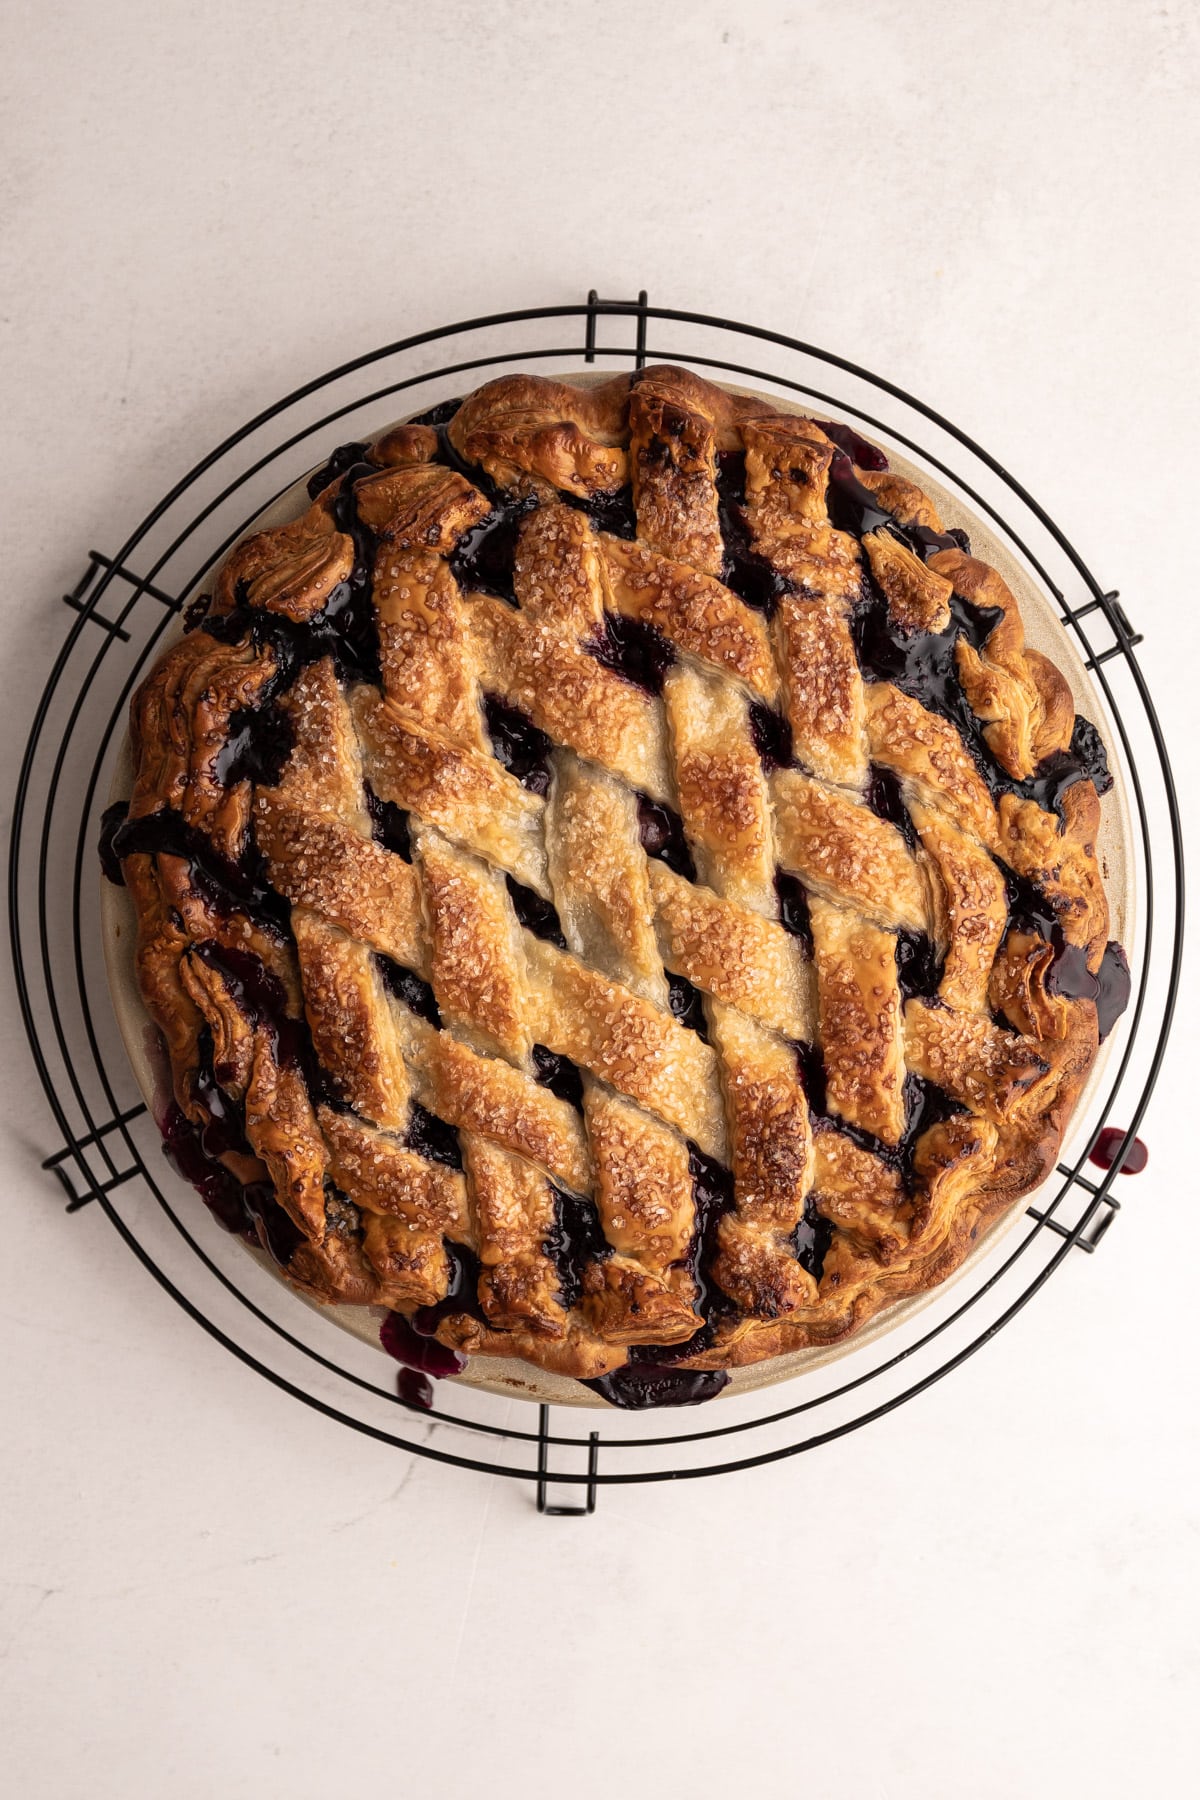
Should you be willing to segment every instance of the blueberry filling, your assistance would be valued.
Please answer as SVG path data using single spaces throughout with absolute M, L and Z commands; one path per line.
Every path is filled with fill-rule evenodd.
M 775 877 L 775 886 L 780 908 L 780 921 L 786 931 L 799 939 L 811 960 L 814 950 L 809 905 L 807 892 L 797 877 L 779 868 Z
M 191 1122 L 173 1100 L 161 1124 L 164 1156 L 180 1176 L 194 1187 L 223 1228 L 255 1245 L 262 1243 L 280 1267 L 287 1267 L 302 1235 L 278 1202 L 271 1182 L 240 1183 L 217 1158 L 225 1151 L 250 1152 L 245 1137 L 241 1108 L 217 1087 L 211 1068 L 211 1033 L 206 1042 L 198 1040 L 201 1065 L 194 1083 L 195 1097 L 214 1111 L 203 1126 Z
M 618 614 L 606 613 L 603 631 L 597 636 L 584 642 L 583 647 L 601 664 L 652 695 L 661 694 L 665 675 L 675 661 L 675 652 L 670 642 L 654 625 Z
M 1002 864 L 1008 898 L 1008 929 L 1029 933 L 1046 941 L 1055 953 L 1046 977 L 1047 992 L 1067 999 L 1091 999 L 1097 1006 L 1099 1038 L 1103 1041 L 1127 1007 L 1131 991 L 1131 974 L 1124 948 L 1115 941 L 1108 942 L 1095 975 L 1086 967 L 1086 950 L 1068 942 L 1060 920 L 1048 896 L 1035 883 Z
M 360 442 L 353 442 L 336 448 L 327 463 L 311 476 L 307 484 L 309 498 L 314 500 L 336 479 L 349 469 L 365 463 L 369 446 Z
M 188 864 L 190 882 L 201 899 L 218 917 L 225 918 L 243 912 L 265 930 L 282 939 L 289 937 L 290 906 L 269 882 L 257 850 L 251 844 L 236 865 L 218 854 L 208 836 L 186 823 L 180 814 L 168 808 L 133 819 L 118 820 L 116 808 L 109 808 L 102 824 L 102 856 L 106 874 L 114 866 L 119 874 L 121 859 L 138 854 L 176 856 Z
M 863 438 L 847 424 L 823 420 L 814 420 L 826 437 L 835 444 L 857 467 L 874 472 L 885 472 L 889 467 L 889 462 L 883 451 Z
M 217 781 L 226 786 L 248 779 L 264 787 L 277 787 L 295 744 L 294 730 L 290 717 L 274 700 L 256 708 L 240 709 L 231 716 L 228 739 L 214 760 L 213 768 Z
M 550 786 L 549 756 L 553 747 L 551 739 L 523 713 L 492 694 L 486 694 L 484 700 L 486 726 L 496 758 L 528 791 L 545 796 Z
M 826 501 L 828 516 L 835 529 L 860 537 L 893 524 L 893 517 L 856 475 L 850 458 L 843 450 L 835 450 L 830 464 Z
M 910 851 L 916 851 L 918 847 L 918 835 L 902 797 L 899 779 L 894 772 L 879 765 L 872 765 L 866 792 L 866 804 L 874 814 L 894 825 L 900 830 Z
M 631 486 L 627 484 L 619 489 L 582 498 L 565 492 L 559 496 L 566 504 L 585 513 L 594 529 L 627 540 L 636 538 L 636 519 Z
M 735 1198 L 732 1173 L 724 1166 L 689 1143 L 689 1167 L 692 1178 L 696 1225 L 689 1261 L 689 1266 L 697 1287 L 696 1309 L 707 1319 L 727 1304 L 724 1295 L 711 1277 L 711 1265 L 717 1249 L 717 1231 L 720 1219 L 734 1208 Z
M 554 1264 L 558 1278 L 561 1304 L 569 1311 L 577 1306 L 582 1298 L 584 1271 L 590 1263 L 605 1259 L 612 1254 L 612 1248 L 606 1240 L 595 1203 L 591 1199 L 567 1193 L 555 1186 L 554 1220 L 543 1245 L 545 1253 Z
M 673 810 L 643 794 L 638 795 L 639 840 L 647 855 L 663 862 L 676 873 L 693 882 L 697 878 L 694 863 L 684 832 L 682 820 Z
M 718 453 L 716 481 L 719 521 L 724 552 L 721 579 L 723 584 L 754 609 L 772 617 L 781 597 L 796 590 L 793 582 L 776 570 L 769 560 L 752 547 L 751 531 L 744 509 L 745 485 L 744 454 L 730 451 Z
M 583 1094 L 582 1079 L 579 1068 L 566 1057 L 552 1051 L 543 1044 L 534 1044 L 531 1054 L 535 1081 L 581 1112 L 583 1107 Z
M 816 1045 L 806 1042 L 794 1042 L 793 1047 L 801 1083 L 810 1112 L 814 1119 L 826 1119 L 826 1083 L 823 1059 L 820 1050 Z
M 806 1200 L 803 1215 L 791 1237 L 796 1259 L 819 1284 L 822 1277 L 825 1259 L 833 1238 L 833 1224 L 818 1213 L 814 1197 L 810 1194 Z
M 520 499 L 504 500 L 481 522 L 464 533 L 448 560 L 450 569 L 463 592 L 482 592 L 496 596 L 515 606 L 517 602 L 514 584 L 515 562 L 518 539 L 523 521 L 538 504 L 535 496 L 527 496 Z
M 378 472 L 369 465 L 359 463 L 347 470 L 332 510 L 337 528 L 352 538 L 356 553 L 351 575 L 334 590 L 321 617 L 336 633 L 336 656 L 340 672 L 347 678 L 364 680 L 378 686 L 382 683 L 377 618 L 373 600 L 373 578 L 378 539 L 358 518 L 355 482 Z
M 455 1315 L 464 1315 L 486 1324 L 478 1293 L 481 1270 L 479 1259 L 467 1245 L 444 1239 L 443 1245 L 449 1264 L 449 1281 L 446 1295 L 436 1303 L 416 1310 L 409 1321 L 419 1338 L 432 1338 L 445 1318 Z M 446 1368 L 440 1373 L 457 1373 L 457 1369 Z M 454 1351 L 442 1350 L 442 1355 L 455 1356 Z
M 913 1157 L 917 1140 L 930 1127 L 966 1110 L 962 1104 L 927 1079 L 908 1074 L 904 1083 L 905 1127 L 899 1143 L 891 1146 L 869 1132 L 831 1114 L 828 1109 L 824 1064 L 818 1047 L 805 1043 L 795 1043 L 793 1048 L 814 1127 L 817 1131 L 834 1129 L 900 1175 L 907 1191 L 913 1188 Z
M 943 961 L 930 937 L 923 933 L 901 931 L 897 933 L 896 950 L 897 976 L 902 999 L 906 1000 L 915 996 L 930 998 L 936 995 L 943 975 Z
M 193 953 L 218 973 L 241 1014 L 252 1027 L 265 1029 L 270 1035 L 273 1056 L 280 1068 L 299 1069 L 315 1099 L 321 1099 L 321 1079 L 306 1020 L 289 1015 L 287 993 L 281 980 L 271 972 L 255 954 L 207 941 L 193 945 Z M 216 1069 L 217 1080 L 223 1079 L 223 1070 Z
M 457 1130 L 414 1101 L 411 1107 L 408 1127 L 404 1141 L 406 1147 L 429 1160 L 438 1162 L 458 1170 L 463 1168 L 461 1148 Z
M 789 767 L 793 759 L 793 741 L 790 723 L 784 715 L 757 701 L 750 704 L 749 713 L 751 737 L 766 772 Z
M 710 1041 L 701 991 L 682 975 L 667 971 L 669 1009 L 678 1022 L 694 1032 L 706 1043 Z
M 374 960 L 388 992 L 434 1026 L 440 1028 L 441 1019 L 433 989 L 416 973 L 381 953 L 376 953 Z
M 375 794 L 369 784 L 364 783 L 364 800 L 371 823 L 373 840 L 407 862 L 411 862 L 412 856 L 408 813 L 393 802 L 383 800 Z
M 887 680 L 928 708 L 952 719 L 976 754 L 990 765 L 994 762 L 982 741 L 981 727 L 962 690 L 955 657 L 960 636 L 980 650 L 1002 616 L 1001 609 L 977 607 L 955 594 L 950 601 L 951 621 L 943 632 L 903 632 L 890 619 L 886 598 L 868 575 L 864 578 L 865 598 L 851 621 L 859 660 L 867 680 Z
M 1107 944 L 1098 969 L 1094 975 L 1087 969 L 1085 952 L 1081 947 L 1063 942 L 1060 927 L 1057 935 L 1055 959 L 1051 966 L 1046 983 L 1048 992 L 1070 999 L 1090 999 L 1096 1004 L 1099 1040 L 1104 1040 L 1128 1005 L 1131 991 L 1131 972 L 1123 947 L 1113 940 Z
M 437 428 L 448 425 L 462 405 L 462 397 L 453 397 L 437 404 L 413 418 L 410 422 L 416 425 L 424 425 Z
M 115 848 L 115 839 L 128 817 L 129 805 L 128 801 L 117 801 L 106 808 L 101 815 L 98 848 L 103 874 L 114 886 L 125 886 L 120 860 Z
M 544 898 L 534 890 L 519 883 L 510 875 L 506 875 L 506 885 L 518 922 L 535 936 L 552 943 L 564 951 L 567 946 L 556 910 L 552 902 Z

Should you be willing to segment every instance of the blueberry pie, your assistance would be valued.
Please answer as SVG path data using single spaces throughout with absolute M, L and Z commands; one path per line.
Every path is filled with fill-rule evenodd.
M 410 1366 L 444 1374 L 469 1356 L 509 1356 L 588 1383 L 618 1405 L 706 1398 L 739 1366 L 844 1338 L 885 1306 L 945 1279 L 986 1224 L 1046 1175 L 1098 1044 L 1128 997 L 1128 967 L 1110 929 L 1095 843 L 1108 774 L 1103 746 L 1055 665 L 1027 644 L 1014 596 L 920 490 L 847 426 L 798 416 L 667 366 L 587 386 L 509 375 L 366 444 L 344 445 L 310 482 L 307 512 L 241 541 L 132 701 L 133 796 L 105 819 L 105 865 L 132 893 L 139 989 L 169 1049 L 175 1101 L 163 1122 L 168 1151 L 228 1227 L 246 1233 L 315 1299 L 385 1309 L 384 1341 Z

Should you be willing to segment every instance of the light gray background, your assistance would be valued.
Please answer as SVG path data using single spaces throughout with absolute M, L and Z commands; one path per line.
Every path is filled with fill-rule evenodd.
M 5 1255 L 0 1307 L 4 1463 L 0 1483 L 0 1702 L 10 1791 L 33 1797 L 315 1797 L 343 1791 L 597 1797 L 779 1791 L 933 1799 L 1183 1792 L 1196 1683 L 1195 1008 L 1187 1006 L 1145 1134 L 1154 1158 L 1099 1255 L 1073 1258 L 1042 1299 L 956 1377 L 869 1431 L 792 1465 L 720 1482 L 606 1493 L 590 1523 L 538 1521 L 523 1490 L 401 1459 L 283 1399 L 189 1326 L 92 1213 L 69 1223 L 36 1163 L 52 1142 L 50 1119 L 12 1015 L 3 1044 Z M 868 364 L 949 413 L 1041 495 L 1133 615 L 1185 791 L 1195 770 L 1198 14 L 1195 5 L 1099 0 L 1046 4 L 569 4 L 8 3 L 0 68 L 5 428 L 2 433 L 5 770 L 14 767 L 86 547 L 116 543 L 166 485 L 242 419 L 310 375 L 411 329 L 498 308 L 649 289 L 653 300 L 771 324 Z

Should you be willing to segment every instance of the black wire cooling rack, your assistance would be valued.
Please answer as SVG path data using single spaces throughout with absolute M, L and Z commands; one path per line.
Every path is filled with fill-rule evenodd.
M 192 1318 L 251 1369 L 323 1414 L 387 1444 L 451 1465 L 531 1482 L 544 1513 L 591 1513 L 600 1486 L 725 1474 L 806 1452 L 876 1420 L 951 1372 L 1000 1330 L 1074 1250 L 1094 1251 L 1120 1208 L 1112 1187 L 1145 1112 L 1162 1062 L 1177 992 L 1183 927 L 1183 868 L 1178 806 L 1162 732 L 1133 648 L 1140 641 L 1115 593 L 1102 588 L 1064 534 L 1016 480 L 964 433 L 901 389 L 843 359 L 773 331 L 637 301 L 601 300 L 593 290 L 586 303 L 495 314 L 422 332 L 358 358 L 299 388 L 225 439 L 158 502 L 113 556 L 92 550 L 75 590 L 62 597 L 74 616 L 35 711 L 16 794 L 8 886 L 13 957 L 25 1029 L 62 1143 L 44 1162 L 68 1192 L 67 1211 L 104 1215 L 141 1263 Z M 508 369 L 642 366 L 648 357 L 696 367 L 850 417 L 933 472 L 978 511 L 1053 599 L 1101 695 L 1132 803 L 1138 920 L 1129 948 L 1135 987 L 1100 1094 L 1075 1123 L 1055 1177 L 1013 1232 L 905 1323 L 786 1386 L 728 1394 L 699 1413 L 592 1413 L 540 1405 L 443 1382 L 433 1412 L 413 1412 L 394 1391 L 394 1364 L 299 1302 L 218 1227 L 162 1159 L 159 1135 L 137 1092 L 111 1010 L 102 957 L 95 844 L 132 689 L 172 621 L 256 515 L 326 454 L 333 438 L 360 438 Z M 1106 1174 L 1083 1174 L 1100 1132 L 1116 1126 L 1123 1139 Z M 550 1486 L 582 1490 L 583 1505 L 551 1505 Z

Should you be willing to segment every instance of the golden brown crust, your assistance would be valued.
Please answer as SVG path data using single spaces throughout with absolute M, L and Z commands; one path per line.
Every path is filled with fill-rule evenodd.
M 413 1311 L 446 1300 L 459 1250 L 478 1259 L 477 1291 L 439 1309 L 442 1342 L 590 1379 L 621 1366 L 633 1345 L 685 1345 L 708 1323 L 686 1367 L 730 1368 L 846 1336 L 886 1305 L 946 1278 L 985 1224 L 1043 1176 L 1097 1048 L 1097 1007 L 1058 983 L 1061 946 L 1094 973 L 1109 929 L 1095 847 L 1100 802 L 1090 779 L 1071 780 L 1047 811 L 1029 777 L 1073 740 L 1072 696 L 1059 671 L 1026 645 L 1018 605 L 995 570 L 901 528 L 943 529 L 928 496 L 894 472 L 851 467 L 839 433 L 669 367 L 581 388 L 535 376 L 504 376 L 466 398 L 447 427 L 453 457 L 430 425 L 396 426 L 292 522 L 244 539 L 216 578 L 212 622 L 170 648 L 133 698 L 134 838 L 122 864 L 138 915 L 137 970 L 146 1005 L 166 1036 L 178 1106 L 199 1129 L 220 1092 L 245 1131 L 220 1157 L 238 1181 L 270 1185 L 294 1235 L 287 1275 L 315 1298 Z M 971 731 L 860 661 L 862 607 L 900 640 L 948 642 Z M 457 557 L 464 534 L 490 522 L 495 490 L 511 495 L 512 606 Z M 744 601 L 722 528 L 728 504 L 777 587 L 766 613 Z M 509 765 L 489 709 L 496 701 L 525 715 L 551 742 L 540 772 Z M 830 519 L 830 493 L 848 474 L 891 520 L 858 536 Z M 242 759 L 242 736 L 257 717 L 285 736 L 277 770 Z M 646 799 L 682 834 L 666 861 L 643 848 Z M 598 527 L 629 483 L 637 538 Z M 913 1082 L 942 1099 L 923 1131 L 906 1096 Z M 729 502 L 727 457 L 744 457 L 744 492 Z M 1013 883 L 1038 898 L 1034 916 L 1009 908 Z M 698 1260 L 724 1301 L 706 1317 Z M 728 1203 L 712 1205 L 713 1163 L 724 1169 Z M 593 1219 L 574 1249 L 566 1220 Z

